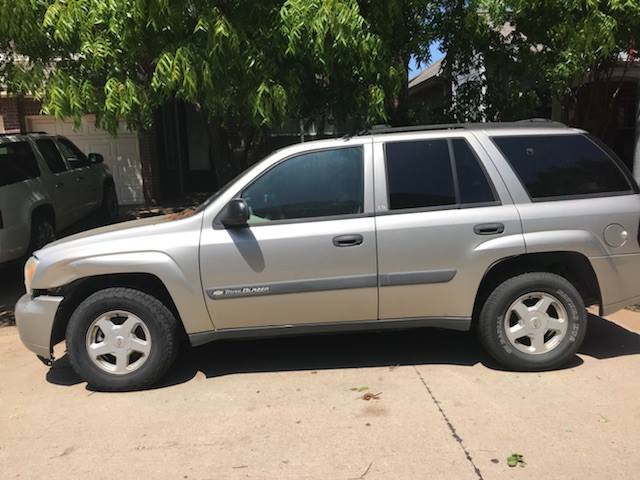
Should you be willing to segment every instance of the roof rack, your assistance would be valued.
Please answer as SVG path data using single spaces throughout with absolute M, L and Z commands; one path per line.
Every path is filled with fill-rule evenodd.
M 0 136 L 9 136 L 24 135 L 33 134 L 48 135 L 48 133 L 44 131 L 19 131 L 21 132 L 16 132 L 10 133 L 12 132 L 6 132 L 0 133 Z
M 538 127 L 559 128 L 567 128 L 567 125 L 560 122 L 538 118 L 533 118 L 512 122 L 495 122 L 444 124 L 424 125 L 409 126 L 391 127 L 387 125 L 375 125 L 370 128 L 358 133 L 359 135 L 376 134 L 384 134 L 414 132 L 424 131 L 445 130 L 475 129 L 522 128 L 534 128 Z

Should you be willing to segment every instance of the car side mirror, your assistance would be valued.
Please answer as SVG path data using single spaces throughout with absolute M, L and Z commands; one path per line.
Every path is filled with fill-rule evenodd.
M 237 228 L 246 226 L 250 216 L 250 209 L 245 200 L 241 198 L 233 198 L 224 208 L 219 218 L 221 223 L 228 228 Z
M 104 162 L 104 158 L 102 154 L 96 153 L 89 153 L 88 155 L 88 159 L 89 163 L 94 164 L 100 164 Z

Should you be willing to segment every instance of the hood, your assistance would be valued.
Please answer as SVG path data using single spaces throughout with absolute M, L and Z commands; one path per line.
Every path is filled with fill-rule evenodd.
M 45 246 L 42 250 L 61 245 L 65 243 L 71 242 L 89 237 L 116 232 L 120 232 L 124 230 L 132 230 L 137 228 L 166 222 L 172 220 L 171 215 L 164 215 L 160 216 L 157 216 L 127 221 L 113 224 L 88 230 L 64 237 Z
M 34 253 L 36 257 L 40 258 L 65 251 L 70 253 L 78 248 L 94 247 L 100 244 L 101 248 L 108 251 L 111 247 L 114 251 L 127 250 L 126 245 L 136 244 L 134 250 L 140 249 L 144 242 L 145 237 L 153 236 L 181 229 L 183 222 L 197 221 L 199 215 L 179 214 L 168 214 L 170 215 L 157 216 L 118 223 L 89 230 L 65 237 L 51 243 Z

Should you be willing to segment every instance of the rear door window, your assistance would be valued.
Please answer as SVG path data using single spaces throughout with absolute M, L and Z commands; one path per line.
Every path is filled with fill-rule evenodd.
M 390 210 L 445 208 L 452 208 L 498 204 L 497 198 L 482 166 L 465 139 L 457 138 L 394 142 L 385 144 L 385 156 Z
M 618 161 L 610 156 L 592 140 L 585 135 L 579 134 L 569 135 L 540 135 L 493 137 L 494 142 L 502 152 L 520 179 L 532 200 L 559 199 L 570 197 L 584 197 L 608 194 L 621 194 L 634 192 L 634 187 Z
M 46 163 L 52 173 L 60 173 L 66 171 L 66 166 L 62 157 L 54 142 L 50 139 L 36 139 L 36 144 Z
M 451 139 L 452 151 L 454 156 L 459 187 L 460 195 L 460 203 L 464 205 L 496 203 L 497 199 L 496 195 L 479 160 L 465 139 Z
M 0 186 L 4 186 L 39 177 L 40 173 L 35 155 L 30 144 L 24 140 L 20 142 L 6 143 L 0 144 Z

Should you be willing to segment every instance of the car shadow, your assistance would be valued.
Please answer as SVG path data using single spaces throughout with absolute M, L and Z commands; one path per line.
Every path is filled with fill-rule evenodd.
M 490 369 L 504 370 L 483 351 L 473 333 L 423 328 L 413 330 L 321 335 L 245 340 L 222 340 L 195 348 L 186 348 L 162 381 L 152 388 L 161 388 L 184 383 L 194 378 L 201 371 L 207 379 L 234 374 L 287 371 L 310 371 L 352 368 L 413 365 L 452 365 L 471 366 L 480 363 Z M 579 353 L 601 360 L 622 356 L 640 354 L 640 335 L 601 317 L 590 315 L 587 335 Z M 80 378 L 72 371 L 66 355 L 55 361 L 47 376 L 49 382 L 59 385 L 74 385 L 81 382 Z M 579 367 L 584 361 L 576 355 L 563 369 Z

